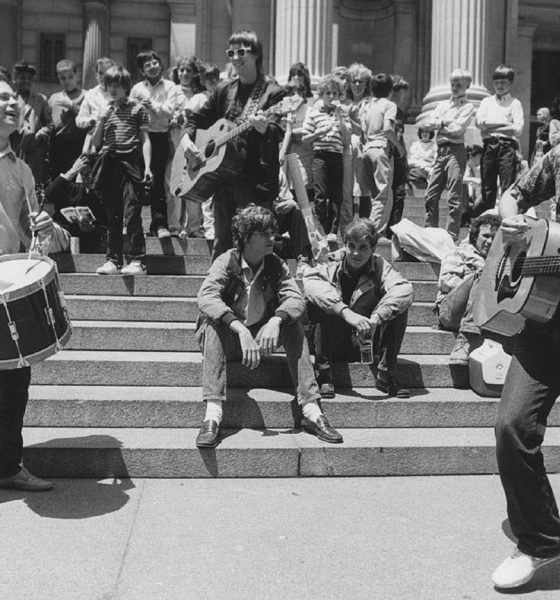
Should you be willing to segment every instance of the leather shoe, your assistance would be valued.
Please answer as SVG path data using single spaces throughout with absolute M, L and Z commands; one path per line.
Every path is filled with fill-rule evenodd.
M 341 434 L 331 426 L 325 415 L 320 415 L 315 423 L 306 417 L 302 418 L 301 425 L 302 429 L 314 435 L 323 441 L 331 443 L 343 443 L 343 438 Z
M 410 398 L 410 391 L 405 387 L 400 385 L 394 377 L 383 371 L 379 371 L 375 376 L 375 381 L 377 389 L 383 393 L 387 394 L 389 397 L 406 398 Z
M 51 481 L 44 480 L 34 476 L 26 469 L 22 467 L 20 471 L 11 477 L 0 479 L 0 488 L 27 491 L 51 491 L 54 487 Z
M 334 384 L 330 382 L 327 382 L 320 385 L 319 393 L 322 398 L 334 398 L 335 396 Z
M 205 420 L 201 427 L 195 443 L 198 448 L 212 448 L 217 446 L 220 427 L 216 421 L 212 420 Z

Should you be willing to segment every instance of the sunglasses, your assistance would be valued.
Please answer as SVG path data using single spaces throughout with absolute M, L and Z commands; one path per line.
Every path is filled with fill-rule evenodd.
M 252 53 L 252 50 L 248 48 L 240 48 L 236 50 L 230 49 L 226 50 L 226 54 L 229 59 L 233 59 L 236 55 L 241 58 L 243 58 L 246 54 L 251 53 Z
M 366 80 L 364 79 L 355 79 L 351 81 L 353 82 L 352 83 L 357 85 L 358 84 L 362 84 L 366 82 Z

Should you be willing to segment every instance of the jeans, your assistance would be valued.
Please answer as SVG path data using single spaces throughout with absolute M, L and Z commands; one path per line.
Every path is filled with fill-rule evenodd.
M 445 329 L 451 331 L 458 331 L 464 333 L 469 333 L 480 334 L 480 328 L 474 324 L 473 317 L 473 300 L 474 294 L 479 284 L 480 276 L 473 273 L 469 275 L 458 285 L 445 296 L 438 307 L 438 316 L 439 324 Z
M 312 165 L 314 188 L 314 210 L 325 234 L 337 233 L 340 222 L 340 211 L 343 200 L 343 186 L 344 170 L 343 155 L 333 152 L 314 152 L 313 156 Z
M 24 416 L 28 400 L 28 393 L 31 375 L 31 371 L 29 367 L 18 369 L 0 371 L 0 478 L 10 477 L 20 472 L 23 447 L 22 430 Z
M 514 534 L 518 539 L 518 549 L 532 556 L 546 558 L 560 553 L 560 520 L 555 498 L 546 474 L 541 447 L 546 429 L 548 416 L 560 391 L 560 326 L 541 326 L 528 323 L 525 329 L 519 336 L 514 348 L 512 360 L 504 385 L 495 428 L 499 472 L 506 497 L 509 523 Z
M 442 193 L 447 185 L 449 212 L 446 229 L 454 239 L 458 240 L 463 209 L 462 198 L 462 184 L 467 162 L 466 147 L 462 144 L 445 144 L 438 146 L 436 161 L 431 174 L 425 196 L 426 220 L 425 227 L 439 227 L 439 201 Z
M 484 140 L 483 150 L 481 160 L 482 204 L 477 212 L 479 214 L 487 210 L 495 208 L 497 193 L 497 178 L 500 177 L 500 186 L 502 193 L 515 181 L 517 172 L 516 141 L 491 137 Z
M 204 319 L 197 330 L 197 335 L 203 355 L 203 375 L 202 392 L 204 401 L 211 400 L 226 401 L 227 387 L 226 366 L 227 362 L 241 359 L 242 355 L 238 336 L 225 324 L 208 319 Z M 320 397 L 302 322 L 298 320 L 282 324 L 280 330 L 280 338 L 286 352 L 289 370 L 296 389 L 298 404 L 303 405 L 310 402 L 317 401 Z M 251 333 L 257 342 L 265 323 L 262 322 L 249 327 Z
M 352 362 L 359 362 L 360 358 L 359 346 L 354 342 L 353 328 L 344 321 L 340 316 L 325 312 L 314 305 L 310 312 L 310 316 L 316 323 L 314 342 L 319 383 L 332 382 L 332 365 L 333 361 Z M 379 356 L 378 369 L 386 372 L 390 375 L 394 375 L 396 368 L 398 355 L 401 348 L 406 328 L 408 312 L 404 311 L 391 320 L 384 323 L 377 328 L 373 340 L 373 354 Z
M 371 209 L 369 218 L 373 223 L 381 236 L 387 236 L 387 229 L 393 205 L 393 198 L 392 185 L 394 173 L 394 160 L 389 146 L 379 148 L 373 147 L 365 150 L 363 155 L 364 173 L 370 182 L 371 202 Z
M 150 195 L 151 219 L 150 231 L 156 233 L 159 228 L 168 228 L 167 209 L 165 182 L 165 175 L 166 167 L 169 156 L 169 134 L 166 132 L 150 132 L 149 136 L 152 147 L 151 169 L 153 176 L 153 184 L 150 190 Z

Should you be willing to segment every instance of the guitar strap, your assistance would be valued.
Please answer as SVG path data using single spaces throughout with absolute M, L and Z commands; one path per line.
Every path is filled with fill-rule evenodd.
M 257 112 L 259 103 L 264 93 L 266 86 L 266 82 L 264 76 L 259 76 L 251 92 L 250 96 L 242 110 L 237 98 L 235 101 L 226 118 L 238 125 L 246 121 L 251 116 Z

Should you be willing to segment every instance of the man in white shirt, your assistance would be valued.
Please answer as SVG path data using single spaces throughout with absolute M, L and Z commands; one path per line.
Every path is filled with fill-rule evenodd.
M 519 147 L 518 139 L 522 132 L 524 124 L 523 108 L 519 100 L 513 97 L 510 92 L 514 77 L 514 71 L 510 66 L 500 65 L 494 70 L 493 79 L 495 94 L 483 99 L 476 114 L 476 126 L 480 129 L 483 140 L 483 151 L 481 160 L 482 204 L 479 208 L 478 214 L 495 207 L 497 195 L 497 179 L 499 175 L 502 193 L 512 185 L 516 178 L 517 172 L 517 151 Z

